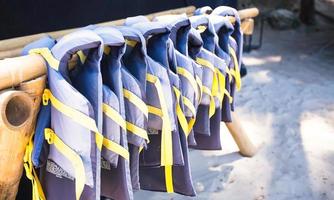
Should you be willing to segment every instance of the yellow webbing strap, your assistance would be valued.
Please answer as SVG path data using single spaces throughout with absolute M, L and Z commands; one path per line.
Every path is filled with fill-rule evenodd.
M 213 81 L 211 90 L 212 94 L 212 96 L 216 97 L 220 100 L 221 95 L 219 89 L 219 85 L 217 71 L 215 67 L 215 73 L 213 75 Z M 218 104 L 217 106 L 219 106 Z
M 203 33 L 207 28 L 207 26 L 201 25 L 197 27 L 197 30 L 200 32 L 198 33 Z
M 31 49 L 29 52 L 29 54 L 34 54 L 32 53 L 39 54 L 48 62 L 49 66 L 53 68 L 53 69 L 58 71 L 59 65 L 60 62 L 52 55 L 51 51 L 47 48 L 38 48 L 34 49 Z
M 108 139 L 103 137 L 103 135 L 99 132 L 95 122 L 95 120 L 79 111 L 76 110 L 64 104 L 52 95 L 51 91 L 49 89 L 45 89 L 43 95 L 43 105 L 47 105 L 49 101 L 50 100 L 53 107 L 77 123 L 91 131 L 95 132 L 95 136 L 97 147 L 101 150 L 104 145 L 107 149 L 116 153 L 127 159 L 129 158 L 128 154 L 129 154 L 127 150 L 120 145 Z
M 210 96 L 210 107 L 211 113 L 209 110 L 209 116 L 211 116 L 216 112 L 211 109 L 216 110 L 212 108 L 212 104 L 215 105 L 215 102 L 213 97 L 215 97 L 219 98 L 220 94 L 219 95 L 219 90 L 218 79 L 215 67 L 214 66 L 211 62 L 205 59 L 197 57 L 196 59 L 196 63 L 208 68 L 213 72 L 213 80 L 212 84 L 211 91 L 209 94 L 207 88 L 208 87 L 204 88 L 206 86 L 202 86 L 203 88 L 203 92 L 207 94 Z M 204 91 L 205 89 L 205 92 Z
M 214 115 L 215 111 L 215 101 L 212 94 L 211 95 L 211 91 L 208 87 L 204 86 L 203 87 L 203 93 L 208 94 L 206 95 L 210 96 L 210 100 L 209 111 L 209 118 L 210 118 Z
M 83 162 L 80 156 L 68 146 L 56 135 L 52 129 L 46 128 L 44 134 L 45 134 L 45 138 L 50 145 L 52 144 L 55 145 L 56 149 L 62 154 L 72 163 L 75 173 L 75 187 L 76 199 L 79 200 L 84 188 L 85 184 L 85 180 L 86 178 L 84 166 Z
M 148 109 L 148 111 L 151 115 L 152 114 L 156 115 L 162 118 L 162 110 L 159 108 L 153 106 L 147 105 Z
M 136 95 L 132 92 L 131 91 L 124 88 L 123 89 L 124 98 L 125 98 L 133 104 L 144 114 L 147 119 L 148 116 L 148 109 L 146 103 Z
M 216 72 L 218 76 L 219 90 L 219 96 L 220 94 L 219 98 L 221 106 L 222 106 L 222 103 L 224 96 L 226 88 L 225 87 L 225 77 L 221 71 L 217 68 L 216 67 Z
M 133 40 L 126 39 L 125 42 L 128 46 L 134 47 L 137 43 L 137 41 Z
M 228 97 L 230 105 L 233 101 L 233 98 L 227 90 L 226 88 L 224 92 L 227 97 Z
M 182 99 L 184 104 L 191 112 L 193 116 L 196 116 L 196 109 L 192 103 L 187 97 L 183 96 Z
M 32 185 L 32 200 L 46 200 L 42 187 L 39 180 L 36 172 L 33 166 L 32 160 L 33 142 L 33 137 L 34 133 L 32 133 L 29 141 L 26 147 L 24 158 L 24 166 L 26 177 L 31 181 Z
M 187 79 L 192 87 L 195 93 L 196 97 L 197 100 L 199 97 L 198 86 L 196 81 L 193 75 L 187 70 L 181 67 L 177 67 L 177 74 L 181 75 Z
M 173 163 L 173 149 L 172 138 L 171 123 L 167 108 L 166 101 L 164 98 L 163 94 L 163 90 L 159 78 L 151 74 L 147 74 L 146 76 L 146 80 L 151 83 L 154 84 L 157 91 L 161 109 L 162 111 L 162 123 L 161 144 L 161 166 L 165 166 L 165 179 L 166 189 L 168 193 L 170 193 L 174 192 L 173 183 L 172 167 Z
M 202 81 L 200 77 L 196 75 L 196 78 L 195 79 L 197 83 L 199 92 L 199 97 L 198 102 L 200 103 L 202 98 L 203 92 L 203 87 L 202 89 L 203 86 Z
M 84 64 L 87 57 L 86 56 L 83 52 L 83 50 L 82 52 L 81 50 L 77 52 L 77 54 L 79 57 L 81 63 Z
M 149 141 L 148 134 L 147 136 L 147 132 L 146 130 L 142 128 L 137 126 L 134 124 L 130 122 L 126 121 L 126 127 L 128 131 L 130 131 L 134 134 L 146 140 L 147 141 Z
M 121 117 L 120 113 L 110 106 L 104 103 L 103 103 L 102 107 L 103 111 L 103 113 L 116 123 L 122 128 L 125 130 L 126 130 L 126 122 L 122 116 Z
M 214 73 L 215 73 L 214 65 L 212 63 L 205 59 L 197 57 L 196 59 L 196 63 L 208 68 Z
M 111 48 L 109 46 L 105 45 L 104 46 L 104 54 L 109 55 L 111 50 Z
M 235 78 L 237 91 L 239 91 L 241 88 L 241 77 L 240 73 L 239 66 L 237 58 L 236 53 L 232 47 L 230 45 L 229 47 L 229 51 L 234 63 L 234 69 L 231 69 L 232 74 L 234 77 Z
M 187 138 L 188 134 L 188 123 L 186 118 L 183 112 L 181 107 L 180 102 L 181 93 L 179 89 L 174 86 L 173 85 L 173 89 L 176 97 L 177 102 L 176 107 L 176 112 L 178 120 L 183 131 Z

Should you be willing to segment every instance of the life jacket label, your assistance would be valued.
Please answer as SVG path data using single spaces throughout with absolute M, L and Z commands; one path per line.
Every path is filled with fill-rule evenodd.
M 155 129 L 151 128 L 148 128 L 148 134 L 152 134 L 155 135 L 159 134 L 159 131 Z
M 111 170 L 111 165 L 108 161 L 103 158 L 101 158 L 101 167 L 102 169 Z
M 48 171 L 48 172 L 53 174 L 57 176 L 55 177 L 62 178 L 66 178 L 72 180 L 74 180 L 74 177 L 72 177 L 65 171 L 54 162 L 50 160 L 47 160 L 46 167 L 46 171 Z

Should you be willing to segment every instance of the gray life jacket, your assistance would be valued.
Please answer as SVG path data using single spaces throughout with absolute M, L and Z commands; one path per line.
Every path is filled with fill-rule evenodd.
M 121 60 L 122 55 L 124 54 L 125 47 L 124 39 L 121 33 L 116 29 L 109 27 L 101 27 L 94 30 L 102 39 L 104 42 L 104 54 L 101 63 L 101 67 L 103 83 L 106 86 L 116 95 L 119 103 L 119 110 L 120 118 L 124 121 L 115 128 L 120 129 L 120 144 L 123 149 L 125 149 L 119 158 L 116 168 L 114 168 L 107 162 L 103 163 L 101 173 L 101 196 L 114 199 L 133 199 L 133 195 L 129 165 L 129 160 L 128 145 L 125 118 L 126 120 L 126 112 L 124 94 L 123 88 Z M 107 115 L 106 109 L 104 109 L 105 118 L 111 115 Z
M 56 45 L 50 51 L 47 49 L 35 49 L 30 51 L 30 53 L 39 53 L 46 59 L 48 67 L 48 79 L 50 89 L 45 90 L 43 96 L 43 104 L 51 103 L 51 128 L 45 129 L 45 137 L 50 145 L 50 149 L 47 162 L 41 171 L 41 182 L 47 199 L 100 199 L 100 162 L 101 150 L 103 142 L 102 127 L 102 80 L 100 70 L 100 62 L 102 54 L 102 48 L 103 42 L 94 32 L 87 30 L 82 30 L 70 34 L 60 39 Z M 68 63 L 71 59 L 72 55 L 85 50 L 89 50 L 89 55 L 86 63 L 78 63 L 74 69 L 70 70 Z
M 154 172 L 150 171 L 159 166 L 165 173 L 164 181 L 158 181 L 159 184 L 164 187 L 167 192 L 173 192 L 173 181 L 172 166 L 183 166 L 184 162 L 179 134 L 178 126 L 175 109 L 177 104 L 175 95 L 173 91 L 174 88 L 179 89 L 178 76 L 171 71 L 169 67 L 168 52 L 168 41 L 170 30 L 163 24 L 156 22 L 143 22 L 132 25 L 133 27 L 139 30 L 143 35 L 147 41 L 147 60 L 148 66 L 147 92 L 152 87 L 156 90 L 157 96 L 146 96 L 150 114 L 155 115 L 161 119 L 163 123 L 168 123 L 172 125 L 165 130 L 163 127 L 158 129 L 154 128 L 149 130 L 150 143 L 148 144 L 148 148 L 141 153 L 140 179 L 141 189 L 154 190 L 151 184 L 147 182 L 148 178 L 157 178 Z M 166 149 L 166 144 L 170 145 L 170 149 Z M 160 101 L 157 105 L 155 103 L 156 99 Z M 150 124 L 150 116 L 149 114 L 149 126 Z M 167 125 L 161 124 L 165 127 Z
M 241 61 L 243 49 L 243 34 L 241 30 L 241 21 L 237 10 L 233 8 L 226 6 L 219 6 L 213 10 L 212 15 L 227 16 L 232 16 L 236 19 L 234 24 L 232 33 L 225 33 L 231 36 L 227 40 L 227 37 L 224 37 L 224 43 L 225 43 L 227 47 L 225 51 L 231 56 L 230 69 L 231 72 L 233 77 L 233 80 L 231 84 L 230 90 L 231 97 L 234 98 L 235 90 L 240 90 L 241 88 L 241 80 L 240 73 Z M 234 100 L 231 105 L 231 109 L 233 112 L 234 108 Z
M 130 155 L 130 167 L 132 183 L 133 189 L 140 190 L 139 175 L 139 154 L 142 149 L 146 147 L 146 142 L 149 142 L 146 130 L 147 128 L 148 112 L 146 102 L 146 81 L 147 65 L 145 57 L 146 53 L 146 47 L 142 43 L 146 44 L 143 36 L 137 31 L 130 27 L 121 26 L 123 27 L 116 27 L 122 34 L 125 39 L 126 45 L 126 49 L 125 53 L 122 58 L 123 68 L 123 84 L 125 87 L 125 83 L 135 85 L 140 89 L 131 93 L 135 93 L 141 92 L 134 97 L 130 98 L 125 98 L 129 101 L 126 105 L 127 117 L 127 123 L 130 123 L 134 125 L 128 126 L 129 130 L 128 138 Z M 132 87 L 126 87 L 132 90 L 136 88 Z M 133 98 L 136 101 L 130 102 Z M 136 106 L 137 107 L 134 109 L 130 107 Z M 141 98 L 140 101 L 136 96 Z M 134 133 L 131 132 L 132 129 Z M 131 79 L 132 83 L 130 81 Z

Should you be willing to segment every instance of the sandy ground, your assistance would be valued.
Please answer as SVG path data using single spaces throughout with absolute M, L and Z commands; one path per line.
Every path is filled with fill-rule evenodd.
M 244 55 L 244 62 L 248 67 L 249 74 L 244 78 L 242 91 L 236 96 L 237 106 L 237 112 L 243 123 L 244 128 L 248 131 L 253 141 L 260 146 L 259 150 L 256 156 L 252 158 L 243 158 L 237 153 L 238 149 L 222 123 L 222 141 L 224 146 L 222 151 L 214 152 L 191 150 L 190 157 L 193 179 L 198 195 L 194 198 L 185 197 L 180 195 L 141 191 L 135 194 L 135 199 L 192 199 L 261 200 L 265 199 L 276 200 L 292 200 L 296 199 L 309 200 L 325 200 L 334 199 L 334 28 L 317 26 L 312 28 L 301 27 L 297 30 L 283 31 L 273 31 L 266 27 L 264 44 L 261 49 Z

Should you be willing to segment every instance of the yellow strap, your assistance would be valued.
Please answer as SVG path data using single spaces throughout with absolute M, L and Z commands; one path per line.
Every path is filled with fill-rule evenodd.
M 195 92 L 196 98 L 197 100 L 199 97 L 198 86 L 196 81 L 193 75 L 189 71 L 184 68 L 180 67 L 177 67 L 177 74 L 181 75 L 187 79 Z
M 126 160 L 129 160 L 129 154 L 128 150 L 123 147 L 120 145 L 116 143 L 111 140 L 104 138 L 103 139 L 103 146 L 109 150 L 116 153 L 121 156 Z
M 47 105 L 49 100 L 51 101 L 52 106 L 65 115 L 70 118 L 77 123 L 86 128 L 96 133 L 96 141 L 99 149 L 101 150 L 102 146 L 103 139 L 103 135 L 101 139 L 101 134 L 100 134 L 96 125 L 95 120 L 79 111 L 76 110 L 64 104 L 56 98 L 54 97 L 52 93 L 49 89 L 45 89 L 43 95 L 43 105 Z
M 103 136 L 98 130 L 95 123 L 95 120 L 79 111 L 76 110 L 64 104 L 52 95 L 51 91 L 49 89 L 45 89 L 43 95 L 43 105 L 47 105 L 49 100 L 51 101 L 52 106 L 65 115 L 70 118 L 77 123 L 91 131 L 95 132 L 95 138 L 97 146 L 101 151 L 102 147 L 103 146 L 104 146 L 111 151 L 112 151 L 122 156 L 126 159 L 129 157 L 124 154 L 125 153 L 123 152 L 128 151 L 116 143 L 108 139 L 103 137 Z M 110 146 L 110 144 L 114 144 L 116 146 L 114 147 Z
M 159 108 L 153 106 L 147 105 L 148 109 L 148 112 L 151 114 L 158 115 L 156 116 L 162 117 L 162 110 Z
M 194 106 L 190 100 L 184 96 L 182 98 L 184 104 L 191 112 L 193 116 L 196 116 L 196 110 Z
M 58 71 L 59 66 L 60 62 L 52 55 L 51 51 L 47 48 L 35 48 L 37 49 L 32 49 L 29 51 L 29 55 L 30 54 L 36 53 L 34 54 L 39 54 L 46 60 L 50 67 L 54 68 L 53 69 Z
M 224 97 L 225 89 L 226 91 L 225 84 L 225 77 L 221 71 L 217 68 L 216 67 L 216 72 L 218 76 L 219 90 L 219 96 L 220 104 L 222 107 L 222 102 Z
M 162 113 L 162 123 L 161 144 L 161 166 L 165 166 L 165 179 L 167 192 L 170 193 L 174 192 L 173 185 L 173 179 L 172 172 L 171 168 L 173 164 L 173 149 L 172 138 L 171 123 L 166 103 L 166 100 L 164 99 L 162 87 L 159 78 L 151 74 L 147 74 L 146 76 L 146 80 L 151 83 L 154 84 L 157 91 L 158 96 Z
M 236 53 L 232 47 L 230 45 L 229 47 L 229 51 L 232 58 L 234 62 L 234 69 L 235 70 L 231 69 L 233 73 L 231 74 L 234 75 L 234 79 L 235 77 L 237 91 L 239 91 L 241 88 L 241 77 L 240 73 L 239 66 L 237 58 Z
M 219 85 L 217 71 L 215 67 L 215 73 L 213 75 L 213 79 L 211 91 L 213 97 L 217 97 L 219 100 L 221 96 L 219 89 Z M 218 104 L 217 106 L 219 106 Z
M 209 111 L 209 118 L 210 118 L 214 115 L 215 111 L 215 101 L 211 93 L 211 91 L 208 87 L 204 86 L 203 87 L 203 93 L 205 93 L 210 96 L 210 100 Z
M 86 56 L 83 52 L 84 51 L 79 50 L 81 51 L 78 51 L 77 53 L 82 64 L 84 64 L 87 57 Z
M 109 55 L 111 50 L 111 48 L 109 46 L 105 45 L 104 46 L 104 54 Z
M 210 101 L 210 107 L 212 107 L 212 102 L 211 102 L 213 97 L 217 97 L 219 100 L 221 95 L 219 92 L 218 79 L 215 67 L 214 66 L 211 62 L 205 59 L 197 57 L 195 62 L 201 65 L 210 69 L 213 73 L 213 80 L 210 95 L 211 100 Z M 212 111 L 211 112 L 212 116 L 213 115 L 215 111 Z M 205 93 L 209 94 L 208 93 L 207 89 L 205 89 L 206 91 Z M 215 106 L 215 102 L 213 98 L 213 103 Z M 212 108 L 210 109 L 212 110 Z
M 26 177 L 31 181 L 32 185 L 32 199 L 35 200 L 44 200 L 46 199 L 41 185 L 36 172 L 33 166 L 32 160 L 33 142 L 33 137 L 34 133 L 32 133 L 29 141 L 26 147 L 24 158 L 24 166 Z
M 214 65 L 212 63 L 205 59 L 197 57 L 196 59 L 196 63 L 208 68 L 214 73 L 215 73 Z
M 123 118 L 119 113 L 119 112 L 115 110 L 115 109 L 108 105 L 104 103 L 103 104 L 102 109 L 103 107 L 103 113 L 105 114 L 116 123 L 122 128 L 125 130 L 126 130 L 126 122 Z
M 137 43 L 138 42 L 134 40 L 130 40 L 126 39 L 125 42 L 128 46 L 135 47 L 135 46 Z
M 130 131 L 134 134 L 140 137 L 146 139 L 144 140 L 149 141 L 148 134 L 147 136 L 147 131 L 144 129 L 135 125 L 136 124 L 132 124 L 132 123 L 127 121 L 126 123 L 126 127 L 128 131 Z
M 133 104 L 144 114 L 147 119 L 148 116 L 148 109 L 146 103 L 136 95 L 129 90 L 128 90 L 124 88 L 123 89 L 124 98 L 125 98 Z
M 165 181 L 167 193 L 173 193 L 174 191 L 173 184 L 173 180 L 172 165 L 166 165 L 165 168 Z
M 45 139 L 49 142 L 47 143 L 55 145 L 56 149 L 62 154 L 72 163 L 75 173 L 75 187 L 76 199 L 79 200 L 84 188 L 86 176 L 83 162 L 80 156 L 63 142 L 53 131 L 52 129 L 46 128 L 44 134 L 45 132 Z
M 179 89 L 173 86 L 173 88 L 177 101 L 176 108 L 176 112 L 178 120 L 183 131 L 186 136 L 187 136 L 189 131 L 188 128 L 188 123 L 186 118 L 183 112 L 182 111 L 181 105 L 180 104 L 180 100 L 181 94 L 180 90 L 177 90 Z
M 227 97 L 228 97 L 230 105 L 233 101 L 233 98 L 227 90 L 226 88 L 224 92 Z
M 196 75 L 196 79 L 195 77 L 198 87 L 199 93 L 199 97 L 198 102 L 200 103 L 202 98 L 203 92 L 203 87 L 202 89 L 203 86 L 202 81 L 199 76 Z
M 207 28 L 207 26 L 201 25 L 197 27 L 197 30 L 200 32 L 198 33 L 203 33 Z

